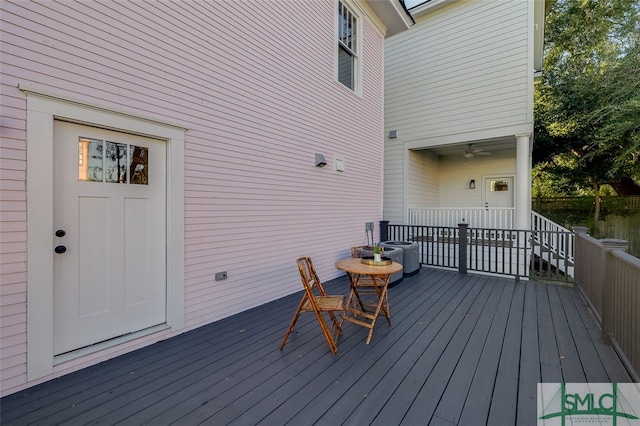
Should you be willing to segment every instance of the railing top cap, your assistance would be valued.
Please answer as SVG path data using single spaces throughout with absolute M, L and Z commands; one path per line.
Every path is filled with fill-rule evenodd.
M 606 239 L 601 239 L 600 241 L 603 245 L 610 246 L 622 246 L 627 247 L 629 243 L 626 240 L 609 238 L 604 238 Z

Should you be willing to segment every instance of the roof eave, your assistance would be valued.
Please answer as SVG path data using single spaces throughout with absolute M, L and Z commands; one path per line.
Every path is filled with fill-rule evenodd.
M 384 24 L 387 30 L 384 36 L 387 38 L 409 29 L 414 24 L 412 17 L 400 2 L 399 0 L 366 0 L 367 4 Z
M 423 16 L 433 12 L 446 6 L 458 0 L 428 0 L 411 8 L 410 11 L 411 16 L 415 19 L 421 18 Z
M 541 72 L 543 68 L 544 48 L 544 34 L 545 12 L 545 0 L 535 0 L 534 5 L 534 59 L 534 72 Z

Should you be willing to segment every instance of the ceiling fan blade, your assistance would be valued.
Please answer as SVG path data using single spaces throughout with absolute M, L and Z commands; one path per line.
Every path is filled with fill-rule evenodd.
M 468 159 L 472 158 L 476 155 L 489 155 L 493 154 L 491 152 L 487 152 L 480 148 L 473 148 L 473 144 L 468 144 L 468 145 L 467 149 L 463 152 L 463 156 Z

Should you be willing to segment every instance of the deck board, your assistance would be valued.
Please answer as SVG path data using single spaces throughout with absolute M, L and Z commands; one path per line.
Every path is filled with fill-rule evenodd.
M 465 344 L 462 354 L 453 372 L 431 421 L 438 423 L 443 422 L 449 424 L 458 424 L 462 414 L 463 404 L 459 404 L 467 398 L 475 375 L 486 366 L 480 363 L 481 355 L 490 332 L 493 319 L 496 313 L 497 305 L 500 300 L 502 286 L 494 285 L 491 290 L 473 329 L 471 335 Z
M 522 337 L 520 355 L 520 367 L 518 385 L 518 405 L 516 417 L 521 423 L 525 423 L 521 419 L 532 419 L 536 417 L 537 385 L 540 382 L 541 374 L 539 366 L 539 356 L 538 347 L 539 343 L 537 321 L 537 296 L 536 287 L 532 285 L 527 285 L 525 289 L 525 293 L 522 330 Z
M 410 425 L 419 424 L 432 418 L 453 373 L 458 363 L 461 353 L 473 330 L 488 296 L 490 289 L 486 278 L 482 277 L 472 285 L 465 298 L 449 318 L 446 325 L 437 336 L 440 345 L 433 347 L 429 346 L 429 357 L 422 358 L 415 366 L 430 372 L 425 379 L 410 409 L 405 416 L 402 423 Z M 436 419 L 436 423 L 442 421 Z M 438 395 L 437 399 L 433 395 Z
M 301 296 L 300 292 L 150 346 L 3 398 L 1 404 L 2 425 L 59 424 L 192 425 L 201 423 L 239 425 L 432 424 L 536 424 L 536 383 L 572 381 L 633 382 L 611 347 L 602 344 L 597 324 L 577 289 L 509 279 L 423 268 L 419 274 L 407 278 L 389 289 L 392 325 L 388 326 L 384 318 L 379 319 L 370 345 L 364 343 L 368 330 L 346 322 L 337 355 L 331 354 L 312 315 L 302 315 L 282 352 L 278 347 Z M 346 294 L 349 288 L 345 277 L 326 283 L 328 292 Z
M 501 350 L 508 319 L 509 309 L 513 294 L 516 285 L 502 285 L 502 290 L 496 310 L 491 323 L 489 333 L 478 362 L 481 367 L 474 375 L 469 393 L 463 404 L 459 424 L 472 424 L 480 419 L 480 423 L 487 418 L 491 404 L 499 363 Z
M 569 292 L 573 300 L 581 317 L 590 342 L 600 342 L 602 331 L 595 320 L 594 315 L 591 311 L 588 305 L 579 292 Z M 594 347 L 603 366 L 607 377 L 615 377 L 622 376 L 627 373 L 623 365 L 618 360 L 617 356 L 613 356 L 614 350 L 611 346 L 599 344 L 595 344 Z M 633 379 L 640 381 L 636 378 Z
M 376 420 L 376 424 L 400 424 L 405 418 L 407 412 L 413 408 L 420 392 L 460 322 L 463 310 L 470 305 L 474 293 L 480 290 L 473 285 L 479 278 L 475 276 L 473 280 L 460 280 L 452 282 L 451 290 L 446 293 L 442 303 L 437 310 L 430 310 L 426 312 L 426 316 L 419 328 L 420 334 L 412 343 L 402 363 L 394 366 L 397 371 L 393 371 L 391 377 L 403 378 L 387 403 L 388 408 Z
M 567 324 L 576 345 L 580 342 L 584 342 L 576 353 L 580 361 L 579 363 L 584 373 L 584 381 L 594 383 L 602 383 L 607 381 L 607 374 L 594 346 L 590 342 L 587 329 L 586 329 L 582 318 L 578 312 L 573 298 L 566 292 L 560 292 L 558 296 L 562 304 L 567 320 Z
M 549 298 L 553 319 L 552 319 L 556 333 L 560 363 L 562 370 L 563 381 L 569 383 L 577 383 L 586 382 L 586 377 L 580 361 L 573 337 L 572 331 L 569 326 L 567 316 L 567 312 L 563 311 L 563 306 L 558 293 L 558 287 L 549 287 Z
M 521 337 L 522 329 L 524 295 L 527 284 L 515 286 L 510 306 L 500 358 L 489 415 L 487 423 L 493 425 L 517 425 L 516 420 L 518 388 L 518 378 L 520 366 Z
M 545 286 L 539 285 L 536 290 L 537 300 L 537 318 L 539 346 L 539 354 L 541 377 L 541 381 L 545 383 L 552 383 L 562 381 L 562 373 L 558 347 L 549 300 L 549 295 Z

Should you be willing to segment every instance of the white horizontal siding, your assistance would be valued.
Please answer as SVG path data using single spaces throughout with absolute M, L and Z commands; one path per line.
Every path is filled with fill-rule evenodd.
M 510 150 L 494 152 L 491 156 L 482 156 L 478 155 L 470 159 L 461 156 L 450 156 L 442 157 L 440 163 L 439 205 L 430 207 L 483 207 L 483 176 L 516 176 L 516 163 L 515 152 Z M 476 189 L 469 189 L 469 183 L 471 179 L 475 180 Z
M 385 47 L 385 127 L 401 130 L 404 140 L 422 139 L 442 135 L 472 132 L 479 129 L 509 127 L 530 121 L 530 107 L 529 82 L 531 75 L 528 46 L 529 34 L 528 6 L 526 1 L 484 0 L 457 2 L 425 16 L 410 30 L 387 40 Z
M 363 90 L 360 98 L 334 80 L 334 0 L 310 2 L 271 1 L 253 3 L 247 8 L 236 2 L 2 2 L 3 60 L 2 101 L 3 110 L 2 171 L 2 335 L 2 391 L 25 387 L 26 300 L 25 99 L 17 84 L 30 84 L 69 97 L 124 111 L 186 125 L 185 156 L 185 302 L 186 329 L 194 328 L 301 289 L 295 258 L 310 254 L 323 281 L 339 276 L 333 262 L 349 255 L 349 247 L 367 242 L 363 222 L 382 220 L 383 110 L 383 38 L 368 20 L 363 24 Z M 119 349 L 56 367 L 57 375 L 117 354 Z M 322 153 L 330 163 L 323 169 L 314 167 L 314 153 Z M 338 174 L 333 170 L 335 155 L 345 159 L 346 172 Z M 228 271 L 227 281 L 213 281 L 215 272 Z M 122 346 L 127 350 L 154 340 L 150 338 Z
M 384 207 L 383 218 L 393 223 L 403 223 L 404 219 L 404 173 L 405 169 L 404 156 L 404 149 L 400 139 L 390 139 L 385 141 L 384 158 Z
M 426 150 L 420 151 L 408 151 L 409 162 L 408 167 L 408 208 L 413 207 L 422 207 L 437 206 L 439 202 L 440 168 L 440 163 L 438 157 Z

